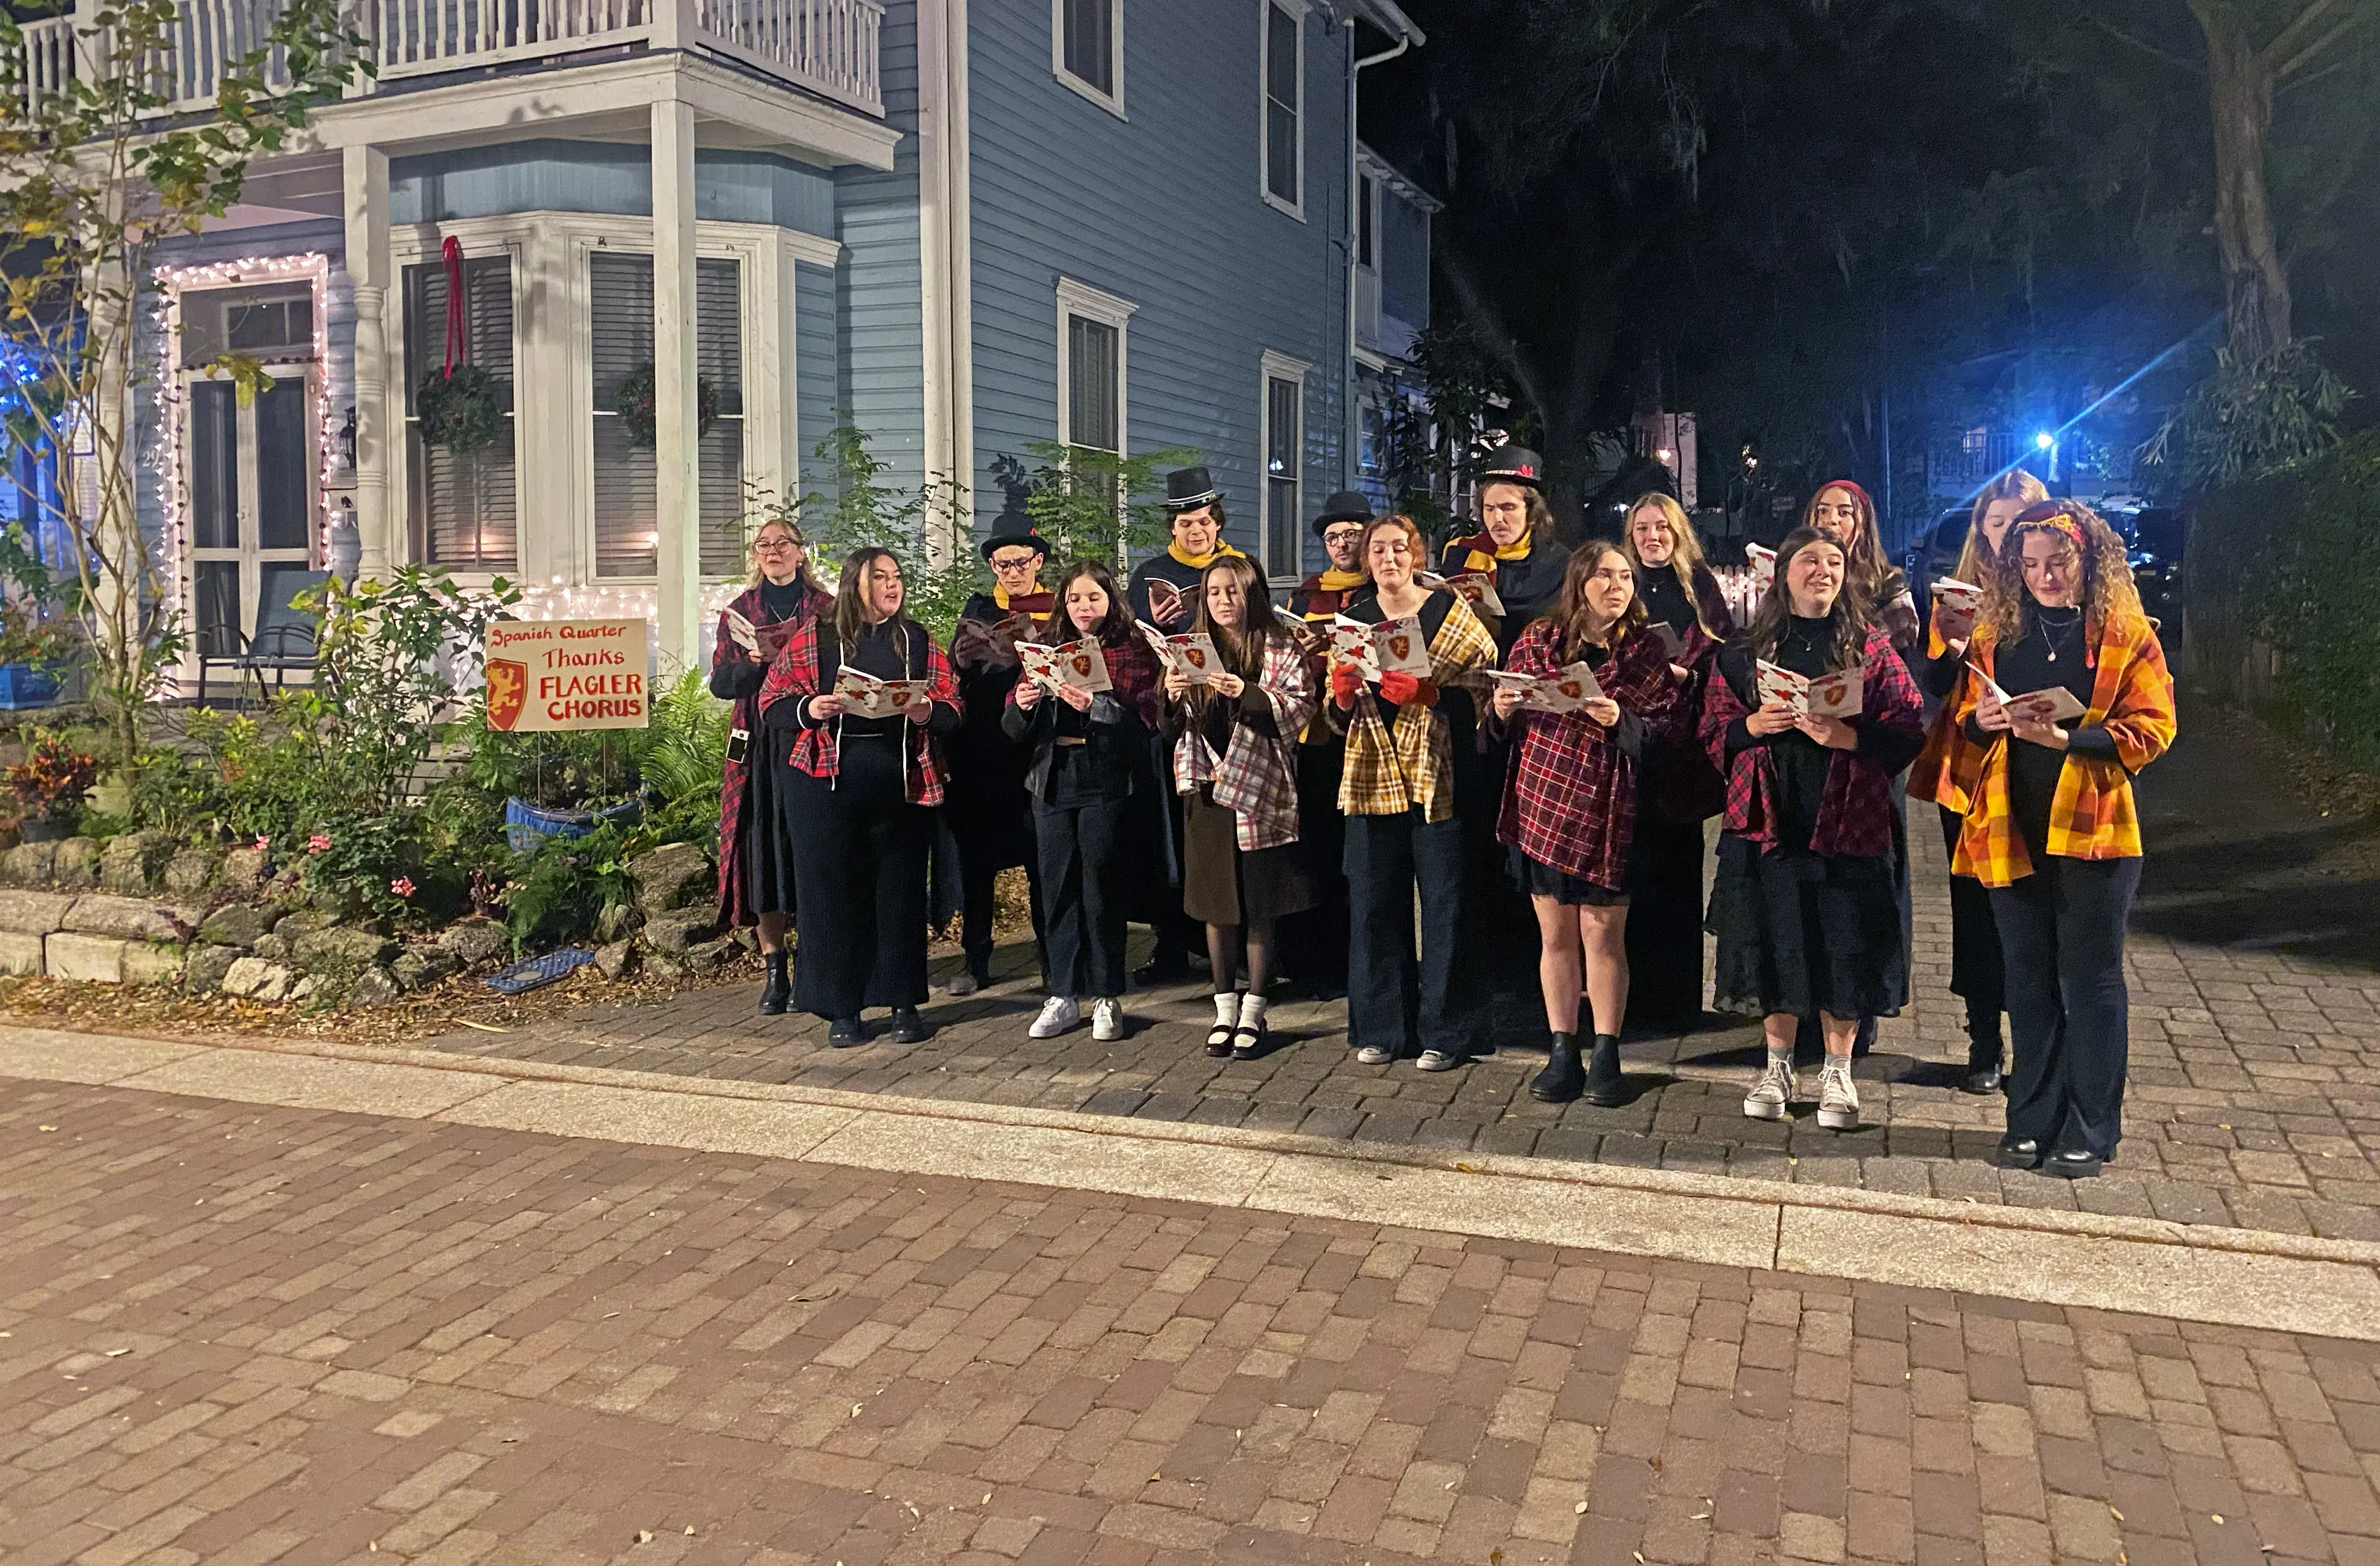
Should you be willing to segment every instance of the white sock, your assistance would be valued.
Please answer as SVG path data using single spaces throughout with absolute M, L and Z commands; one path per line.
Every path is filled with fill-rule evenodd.
M 1240 1001 L 1236 991 L 1217 992 L 1213 997 L 1216 1010 L 1216 1022 L 1218 1026 L 1228 1028 L 1235 1026 L 1238 1020 Z
M 1793 1048 L 1790 1045 L 1780 1050 L 1773 1046 L 1768 1049 L 1768 1059 L 1773 1063 L 1780 1062 L 1790 1066 L 1793 1058 Z
M 1261 1027 L 1269 1003 L 1267 998 L 1251 989 L 1240 1001 L 1237 1016 L 1237 1026 L 1242 1029 L 1256 1029 Z

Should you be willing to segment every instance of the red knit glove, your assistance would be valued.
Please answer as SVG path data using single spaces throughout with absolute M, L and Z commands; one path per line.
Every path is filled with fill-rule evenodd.
M 1352 709 L 1363 685 L 1362 671 L 1358 665 L 1349 662 L 1334 666 L 1330 672 L 1330 682 L 1332 698 L 1335 705 L 1343 710 Z
M 1400 706 L 1416 703 L 1425 707 L 1434 706 L 1439 697 L 1439 688 L 1433 681 L 1419 679 L 1404 673 L 1392 671 L 1383 674 L 1380 681 L 1381 693 L 1384 698 Z

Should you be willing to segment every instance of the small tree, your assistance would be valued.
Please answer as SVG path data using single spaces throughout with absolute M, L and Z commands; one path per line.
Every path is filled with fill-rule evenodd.
M 36 79 L 28 27 L 11 12 L 0 17 L 0 328 L 25 369 L 5 433 L 50 463 L 71 455 L 74 480 L 29 493 L 36 512 L 69 544 L 70 601 L 86 634 L 92 695 L 108 726 L 114 762 L 128 776 L 140 750 L 140 711 L 183 651 L 177 589 L 140 527 L 135 502 L 134 395 L 147 378 L 132 353 L 154 246 L 196 232 L 237 202 L 250 162 L 281 149 L 315 106 L 335 100 L 351 78 L 370 71 L 366 41 L 341 23 L 339 0 L 287 0 L 257 48 L 223 61 L 212 117 L 202 125 L 159 130 L 156 118 L 171 106 L 183 30 L 175 0 L 115 0 L 69 30 L 67 52 L 42 51 L 42 59 L 68 62 L 66 79 Z M 214 366 L 250 397 L 261 373 L 254 362 L 228 357 Z
M 1024 476 L 1023 508 L 1033 528 L 1051 545 L 1054 565 L 1080 558 L 1126 564 L 1134 552 L 1162 549 L 1169 540 L 1169 528 L 1160 494 L 1165 471 L 1197 461 L 1200 453 L 1185 448 L 1167 448 L 1129 456 L 1061 443 L 1033 442 L 1026 448 L 1033 466 L 1015 465 Z
M 871 451 L 865 431 L 844 424 L 830 431 L 814 449 L 814 455 L 836 473 L 836 492 L 832 498 L 813 491 L 795 506 L 764 501 L 761 519 L 804 517 L 809 551 L 821 577 L 834 577 L 850 551 L 869 546 L 890 549 L 903 559 L 909 614 L 945 640 L 953 629 L 965 599 L 988 578 L 982 561 L 964 545 L 942 552 L 934 548 L 939 512 L 953 519 L 959 540 L 966 538 L 965 494 L 948 479 L 931 479 L 913 491 L 882 482 L 887 464 Z

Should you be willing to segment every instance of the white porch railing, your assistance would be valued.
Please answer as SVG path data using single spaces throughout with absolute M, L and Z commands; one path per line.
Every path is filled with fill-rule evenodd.
M 879 52 L 883 9 L 879 0 L 357 0 L 356 30 L 369 38 L 382 82 L 632 44 L 712 52 L 872 115 L 882 115 Z M 282 0 L 178 0 L 177 44 L 139 64 L 153 74 L 166 101 L 160 114 L 201 113 L 212 105 L 224 76 L 239 57 L 261 44 L 282 7 Z M 93 42 L 79 37 L 79 18 L 56 18 L 25 25 L 25 88 L 34 103 L 57 93 L 91 61 Z M 277 86 L 278 61 L 266 73 Z

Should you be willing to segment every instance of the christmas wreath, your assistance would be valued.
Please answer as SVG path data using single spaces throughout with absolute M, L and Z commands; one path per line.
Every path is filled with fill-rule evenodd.
M 420 436 L 426 445 L 462 454 L 479 451 L 493 443 L 501 431 L 501 383 L 496 376 L 476 364 L 459 362 L 450 368 L 429 370 L 416 388 L 415 401 Z
M 616 386 L 613 409 L 619 417 L 632 446 L 650 450 L 657 444 L 657 379 L 655 364 L 649 362 L 629 372 Z M 697 377 L 697 437 L 708 434 L 718 420 L 722 411 L 720 395 L 708 378 Z

